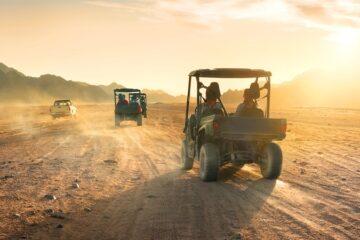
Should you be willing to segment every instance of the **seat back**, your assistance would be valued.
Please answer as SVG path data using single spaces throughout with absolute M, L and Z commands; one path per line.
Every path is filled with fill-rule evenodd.
M 201 114 L 201 117 L 204 117 L 216 114 L 223 116 L 224 116 L 224 113 L 222 109 L 216 108 L 207 108 L 203 110 Z
M 264 114 L 262 110 L 258 108 L 245 108 L 240 112 L 239 116 L 244 117 L 252 117 L 263 118 L 264 116 Z

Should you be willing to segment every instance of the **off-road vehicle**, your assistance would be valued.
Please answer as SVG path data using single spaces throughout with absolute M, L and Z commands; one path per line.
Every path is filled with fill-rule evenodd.
M 278 119 L 270 118 L 270 94 L 271 86 L 270 82 L 271 72 L 262 70 L 218 68 L 219 69 L 202 69 L 193 71 L 189 74 L 184 133 L 186 138 L 182 141 L 181 158 L 182 169 L 187 170 L 192 169 L 194 160 L 200 161 L 200 176 L 203 181 L 217 181 L 220 166 L 230 163 L 240 166 L 251 163 L 257 163 L 260 167 L 261 173 L 264 178 L 275 179 L 280 176 L 282 168 L 282 152 L 280 146 L 272 141 L 277 140 L 283 140 L 286 135 L 286 128 L 287 124 L 286 119 Z M 265 112 L 258 108 L 253 109 L 245 115 L 241 115 L 237 113 L 228 113 L 221 100 L 220 90 L 217 83 L 214 84 L 218 103 L 221 109 L 208 109 L 205 111 L 202 110 L 206 100 L 202 93 L 207 87 L 200 80 L 200 78 L 231 78 L 231 80 L 247 78 L 255 80 L 247 90 L 254 102 L 260 99 L 261 93 L 267 93 L 263 97 L 265 101 Z M 190 97 L 192 82 L 196 90 L 196 105 L 194 114 L 189 117 L 190 105 Z M 265 80 L 262 87 L 259 86 L 261 80 Z M 235 99 L 240 102 L 242 99 Z M 267 92 L 260 92 L 263 90 Z
M 75 118 L 77 111 L 77 109 L 69 99 L 65 99 L 67 100 L 55 100 L 53 104 L 50 108 L 49 111 L 51 115 L 53 118 L 54 119 L 61 117 L 71 116 L 71 117 Z
M 137 126 L 142 126 L 142 122 L 143 110 L 141 102 L 140 103 L 141 92 L 139 89 L 123 88 L 119 89 L 114 89 L 114 101 L 115 109 L 114 111 L 115 115 L 114 119 L 115 123 L 115 127 L 119 127 L 121 122 L 124 121 L 135 121 L 137 122 Z M 126 104 L 123 104 L 119 103 L 120 99 L 120 95 L 126 97 L 126 95 L 128 96 L 128 100 L 126 100 Z M 145 108 L 146 110 L 146 105 Z

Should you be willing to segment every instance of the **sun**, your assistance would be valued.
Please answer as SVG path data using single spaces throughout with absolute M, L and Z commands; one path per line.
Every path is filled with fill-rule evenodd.
M 348 68 L 352 64 L 359 62 L 357 60 L 360 53 L 360 30 L 352 28 L 339 28 L 337 29 L 333 29 L 331 33 L 327 38 L 329 42 L 330 51 L 327 60 L 327 64 L 334 67 L 338 68 L 342 67 L 343 68 Z
M 359 39 L 359 31 L 356 30 L 352 28 L 343 28 L 336 30 L 330 37 L 334 42 L 344 47 L 352 47 Z

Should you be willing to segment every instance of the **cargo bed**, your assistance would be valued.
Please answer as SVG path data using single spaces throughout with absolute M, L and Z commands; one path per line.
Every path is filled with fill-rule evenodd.
M 286 134 L 286 119 L 279 119 L 257 118 L 247 118 L 235 116 L 229 117 L 221 117 L 216 120 L 219 124 L 219 136 L 224 139 L 229 140 L 242 140 L 247 141 L 270 140 L 281 140 L 285 138 Z

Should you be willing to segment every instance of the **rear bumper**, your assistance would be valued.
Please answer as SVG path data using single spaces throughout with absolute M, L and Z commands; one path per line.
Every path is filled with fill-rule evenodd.
M 222 132 L 219 134 L 219 138 L 226 140 L 237 141 L 266 141 L 277 140 L 281 140 L 285 139 L 286 135 L 284 134 L 267 134 L 261 133 L 257 134 L 251 133 L 246 133 Z
M 117 113 L 116 112 L 115 117 L 118 119 L 122 121 L 127 121 L 125 120 L 131 121 L 135 121 L 137 120 L 137 116 L 142 113 L 130 113 L 132 114 L 127 113 L 125 114 Z
M 69 116 L 74 115 L 69 112 L 67 113 L 49 113 L 54 117 Z
M 223 118 L 218 121 L 220 125 L 218 136 L 223 139 L 235 141 L 260 141 L 283 140 L 286 136 L 286 119 L 254 118 L 229 117 L 227 118 Z

